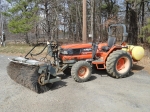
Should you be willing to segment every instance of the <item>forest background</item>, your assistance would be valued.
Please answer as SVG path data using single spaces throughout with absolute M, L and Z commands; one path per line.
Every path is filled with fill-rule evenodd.
M 83 9 L 83 0 L 0 0 L 1 15 L 0 20 L 1 24 L 0 28 L 1 36 L 4 31 L 6 38 L 6 42 L 25 43 L 30 44 L 34 44 L 42 41 L 42 42 L 55 39 L 58 40 L 62 40 L 63 43 L 78 42 L 82 42 L 82 32 L 83 26 L 82 28 L 83 15 L 82 17 Z M 145 45 L 150 48 L 150 0 L 86 0 L 87 4 L 86 3 L 87 9 L 87 41 L 91 41 L 91 38 L 89 38 L 89 34 L 92 34 L 94 40 L 102 42 L 106 42 L 108 37 L 107 30 L 110 24 L 125 24 L 127 28 L 128 36 L 128 44 L 138 45 L 136 44 Z M 123 33 L 121 28 L 116 28 L 114 31 L 118 41 L 122 40 L 122 33 Z

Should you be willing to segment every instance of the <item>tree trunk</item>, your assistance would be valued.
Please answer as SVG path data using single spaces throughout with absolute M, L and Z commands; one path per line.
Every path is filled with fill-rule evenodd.
M 38 33 L 39 35 L 38 28 L 38 24 L 36 22 L 35 32 L 36 44 L 38 43 Z
M 137 19 L 137 12 L 135 10 L 131 9 L 130 10 L 130 17 L 129 30 L 130 32 L 129 33 L 128 40 L 129 44 L 137 45 L 138 34 L 138 30 Z
M 81 42 L 82 38 L 82 28 L 83 30 L 82 25 L 82 16 L 80 6 L 78 6 L 78 17 L 79 17 L 78 30 L 79 30 L 78 35 L 80 39 L 79 39 Z
M 99 41 L 103 42 L 102 41 L 102 35 L 103 37 L 102 33 L 103 29 L 103 24 L 101 23 L 101 19 L 102 15 L 101 14 L 101 10 L 102 0 L 99 0 L 99 17 L 98 15 L 99 19 L 99 20 L 96 21 L 99 22 L 99 26 L 96 27 L 99 27 L 99 32 L 98 30 L 99 36 Z
M 144 25 L 144 17 L 145 15 L 144 16 L 145 11 L 144 6 L 145 8 L 144 0 L 142 0 L 142 28 Z M 144 38 L 145 37 L 141 38 L 141 43 L 144 43 Z M 143 36 L 143 32 L 142 30 L 142 34 Z
M 82 31 L 83 29 L 82 36 L 83 41 L 82 39 L 83 43 L 85 43 L 87 42 L 87 16 L 86 18 L 87 14 L 86 16 L 87 11 L 86 4 L 86 0 L 83 0 L 83 27 Z
M 95 0 L 91 0 L 91 32 L 92 42 L 94 42 L 95 38 L 94 40 L 95 36 Z M 96 41 L 95 40 L 95 42 L 96 42 Z
M 49 16 L 48 9 L 49 11 L 48 6 L 48 1 L 46 1 L 44 7 L 45 5 L 45 9 L 46 19 L 46 23 L 47 31 L 46 31 L 48 39 L 51 40 L 50 31 L 50 25 Z
M 129 3 L 127 1 L 126 6 L 126 13 L 125 20 L 125 24 L 128 25 L 129 13 Z
M 28 45 L 29 43 L 29 38 L 28 33 L 25 33 L 26 37 L 25 40 Z
M 64 19 L 63 17 L 64 21 L 64 25 L 63 23 L 64 27 L 64 31 L 63 29 L 64 33 L 63 31 L 64 35 L 64 40 L 65 38 L 66 32 L 65 28 L 66 30 L 66 24 L 65 26 L 66 21 L 65 12 L 65 2 L 64 4 Z

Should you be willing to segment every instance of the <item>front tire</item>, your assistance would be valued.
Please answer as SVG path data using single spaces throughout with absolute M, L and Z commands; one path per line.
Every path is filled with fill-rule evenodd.
M 107 57 L 106 65 L 106 69 L 108 73 L 108 74 L 115 78 L 121 78 L 126 77 L 129 73 L 132 67 L 132 59 L 129 53 L 125 51 L 121 50 L 117 50 L 117 51 L 112 52 L 108 58 Z
M 72 67 L 71 70 L 71 74 L 75 81 L 78 82 L 84 82 L 88 81 L 91 76 L 91 72 L 92 72 L 91 66 L 88 62 L 84 61 L 80 61 L 76 62 Z

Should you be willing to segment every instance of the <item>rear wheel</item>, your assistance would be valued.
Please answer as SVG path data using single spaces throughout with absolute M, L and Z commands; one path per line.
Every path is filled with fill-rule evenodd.
M 72 66 L 71 73 L 72 76 L 76 82 L 84 82 L 88 80 L 91 76 L 92 69 L 91 68 L 90 64 L 88 62 L 84 61 L 81 61 L 77 62 Z
M 129 53 L 125 51 L 121 50 L 116 50 L 118 51 L 115 51 L 112 53 L 110 55 L 107 59 L 106 64 L 106 69 L 109 75 L 113 76 L 111 77 L 119 78 L 126 77 L 129 73 L 131 69 L 132 65 L 132 59 Z

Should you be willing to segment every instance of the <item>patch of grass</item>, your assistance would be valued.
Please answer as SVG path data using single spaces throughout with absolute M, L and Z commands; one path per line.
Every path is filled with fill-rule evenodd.
M 0 47 L 0 53 L 10 53 L 16 55 L 14 54 L 18 55 L 16 54 L 22 54 L 23 55 L 28 53 L 33 47 L 34 46 L 30 46 L 26 44 L 9 44 L 5 47 Z M 36 48 L 35 48 L 33 52 L 31 53 L 37 53 L 41 51 L 44 47 L 45 46 L 40 46 Z M 43 52 L 46 53 L 46 50 Z

